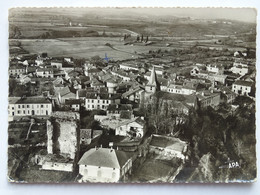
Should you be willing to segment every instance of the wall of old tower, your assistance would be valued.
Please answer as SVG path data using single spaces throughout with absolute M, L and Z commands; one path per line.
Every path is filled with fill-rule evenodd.
M 74 113 L 70 112 L 57 112 L 53 114 L 53 116 L 52 121 L 47 121 L 47 148 L 48 154 L 57 154 L 62 155 L 68 157 L 72 159 L 76 158 L 78 153 L 79 153 L 79 139 L 80 141 L 79 135 L 80 131 L 79 122 L 79 116 L 74 115 Z

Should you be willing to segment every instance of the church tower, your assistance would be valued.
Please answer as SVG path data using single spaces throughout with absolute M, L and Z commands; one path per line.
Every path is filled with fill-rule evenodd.
M 156 92 L 156 91 L 160 91 L 160 86 L 157 80 L 156 71 L 155 72 L 155 67 L 153 66 L 149 80 L 145 87 L 145 92 L 148 93 L 152 93 L 152 94 Z

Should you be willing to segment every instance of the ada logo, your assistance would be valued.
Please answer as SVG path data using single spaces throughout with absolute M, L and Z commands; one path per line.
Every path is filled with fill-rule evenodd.
M 229 162 L 229 166 L 227 167 L 232 168 L 239 168 L 240 166 L 238 162 Z

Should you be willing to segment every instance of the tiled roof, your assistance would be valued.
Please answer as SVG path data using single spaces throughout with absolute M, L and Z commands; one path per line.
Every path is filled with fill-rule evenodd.
M 125 152 L 117 150 L 106 148 L 99 148 L 97 149 L 93 148 L 88 151 L 84 153 L 84 154 L 78 163 L 78 164 L 83 165 L 91 165 L 99 167 L 104 167 L 121 169 L 125 164 L 131 157 L 130 155 Z
M 186 143 L 177 138 L 172 137 L 160 136 L 153 135 L 151 140 L 150 145 L 153 146 L 163 148 L 171 149 L 179 152 L 183 152 L 184 148 L 188 145 Z
M 66 101 L 65 99 L 65 104 L 68 105 L 81 104 L 81 99 L 67 99 Z
M 139 86 L 138 86 L 133 89 L 131 89 L 122 94 L 122 97 L 126 97 L 139 91 L 145 90 L 141 87 Z
M 167 100 L 170 100 L 182 102 L 188 103 L 186 104 L 193 103 L 191 104 L 195 103 L 196 99 L 196 96 L 194 95 L 187 95 L 177 94 L 171 93 L 160 91 L 154 94 L 155 97 L 160 98 Z
M 233 83 L 237 85 L 247 86 L 251 86 L 254 84 L 252 82 L 248 81 L 240 80 L 238 80 Z
M 109 111 L 117 111 L 115 110 L 122 111 L 120 110 L 132 111 L 132 105 L 130 104 L 109 104 L 108 108 L 106 109 Z
M 51 101 L 49 99 L 42 97 L 25 97 L 27 98 L 22 98 L 15 103 L 17 104 L 51 104 Z
M 121 95 L 122 94 L 116 94 L 100 93 L 87 93 L 86 95 L 86 99 L 99 99 L 97 98 L 104 99 L 120 99 Z

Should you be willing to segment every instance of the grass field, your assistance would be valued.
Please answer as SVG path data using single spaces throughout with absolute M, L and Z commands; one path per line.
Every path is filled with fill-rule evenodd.
M 38 53 L 47 52 L 49 56 L 56 57 L 62 57 L 68 56 L 76 58 L 90 58 L 94 56 L 99 55 L 102 59 L 107 53 L 107 56 L 112 58 L 115 60 L 121 60 L 135 58 L 139 57 L 143 53 L 148 53 L 149 50 L 166 49 L 170 49 L 164 43 L 158 42 L 152 45 L 147 45 L 147 46 L 140 44 L 128 45 L 124 45 L 124 42 L 119 39 L 121 38 L 115 37 L 77 37 L 73 38 L 48 39 L 20 39 L 21 47 L 30 53 Z M 115 50 L 105 45 L 108 43 L 118 50 Z

